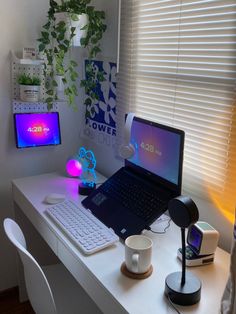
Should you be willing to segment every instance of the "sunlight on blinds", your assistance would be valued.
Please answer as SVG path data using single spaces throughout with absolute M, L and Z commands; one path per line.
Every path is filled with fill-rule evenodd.
M 230 214 L 234 212 L 236 198 L 235 194 L 235 170 L 234 165 L 236 161 L 235 114 L 236 60 L 236 5 L 235 0 L 164 0 L 160 1 L 134 0 L 132 1 L 123 1 L 121 16 L 121 45 L 119 83 L 120 82 L 118 101 L 121 110 L 134 111 L 138 116 L 176 127 L 184 130 L 186 135 L 184 160 L 183 187 L 184 191 L 216 202 L 218 207 Z

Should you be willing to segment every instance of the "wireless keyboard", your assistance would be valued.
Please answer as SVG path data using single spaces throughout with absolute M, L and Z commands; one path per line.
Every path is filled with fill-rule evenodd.
M 112 230 L 107 227 L 94 216 L 87 210 L 83 208 L 78 207 L 75 203 L 70 200 L 66 199 L 66 200 L 58 204 L 51 206 L 46 209 L 46 212 L 51 219 L 58 225 L 60 226 L 69 238 L 69 239 L 73 241 L 84 254 L 91 254 L 96 252 L 115 243 L 115 242 L 119 240 L 118 236 Z

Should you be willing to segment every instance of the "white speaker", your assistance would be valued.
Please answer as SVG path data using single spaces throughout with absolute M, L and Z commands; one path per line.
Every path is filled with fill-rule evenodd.
M 135 115 L 134 113 L 128 113 L 127 117 L 126 118 L 124 133 L 124 144 L 121 145 L 119 151 L 120 156 L 125 159 L 128 159 L 134 156 L 135 150 L 134 146 L 130 143 L 131 135 L 131 131 L 133 119 L 134 119 Z

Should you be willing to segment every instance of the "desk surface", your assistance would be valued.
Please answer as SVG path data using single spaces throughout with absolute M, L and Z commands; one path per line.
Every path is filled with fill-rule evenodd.
M 65 177 L 56 173 L 42 175 L 17 179 L 13 180 L 13 200 L 29 219 L 49 245 L 54 252 L 99 306 L 104 313 L 152 313 L 175 313 L 163 295 L 165 284 L 165 278 L 170 273 L 181 270 L 181 264 L 176 256 L 177 250 L 181 242 L 180 230 L 172 223 L 166 234 L 154 234 L 148 231 L 144 231 L 154 242 L 152 259 L 153 273 L 150 277 L 144 280 L 138 280 L 130 279 L 121 274 L 120 267 L 124 259 L 124 245 L 120 242 L 113 246 L 90 256 L 84 256 L 49 219 L 44 212 L 47 205 L 43 203 L 44 197 L 51 192 L 62 193 L 79 204 L 83 198 L 78 195 L 78 180 Z M 177 306 L 181 313 L 216 314 L 219 310 L 221 297 L 227 280 L 228 274 L 230 254 L 217 247 L 214 264 L 207 265 L 190 269 L 202 282 L 202 296 L 199 303 L 190 307 Z M 160 226 L 156 224 L 153 228 Z

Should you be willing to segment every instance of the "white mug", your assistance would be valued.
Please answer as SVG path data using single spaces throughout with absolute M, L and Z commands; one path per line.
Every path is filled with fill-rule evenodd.
M 130 272 L 140 274 L 144 273 L 148 271 L 151 265 L 151 263 L 152 247 L 153 243 L 151 239 L 143 235 L 132 235 L 134 236 L 129 236 L 125 241 L 125 263 L 127 268 Z

